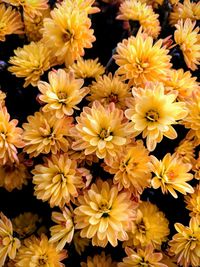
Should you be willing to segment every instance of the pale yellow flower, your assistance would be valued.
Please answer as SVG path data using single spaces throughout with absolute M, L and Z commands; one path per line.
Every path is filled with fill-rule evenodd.
M 62 5 L 68 7 L 73 7 L 77 8 L 76 7 L 82 11 L 86 12 L 88 14 L 93 14 L 99 12 L 100 10 L 97 6 L 93 6 L 94 3 L 95 5 L 95 0 L 83 0 L 85 1 L 81 0 L 63 0 L 61 4 Z

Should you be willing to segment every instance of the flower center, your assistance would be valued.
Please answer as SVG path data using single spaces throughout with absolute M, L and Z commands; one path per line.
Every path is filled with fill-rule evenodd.
M 150 64 L 146 62 L 142 62 L 138 59 L 136 59 L 136 65 L 137 73 L 143 73 L 146 67 L 147 68 L 149 65 Z
M 47 260 L 47 256 L 45 255 L 41 255 L 39 259 L 38 260 L 38 266 L 43 267 L 41 266 L 46 266 Z
M 103 212 L 102 217 L 108 217 L 109 215 L 110 210 L 108 201 L 106 199 L 102 199 L 99 205 L 99 210 L 102 214 Z
M 111 93 L 108 98 L 109 99 L 109 103 L 114 102 L 114 103 L 118 103 L 119 99 L 118 101 L 118 95 L 113 93 Z
M 63 42 L 67 42 L 71 39 L 72 35 L 72 33 L 68 30 L 67 29 L 65 33 L 63 33 L 62 38 Z
M 107 130 L 103 128 L 100 133 L 99 135 L 100 139 L 104 140 L 105 139 L 108 137 L 109 137 L 110 133 L 109 129 Z
M 58 97 L 60 102 L 64 101 L 67 97 L 67 96 L 66 92 L 59 91 L 57 94 Z
M 157 122 L 159 118 L 159 113 L 157 111 L 153 110 L 150 110 L 146 112 L 146 116 L 144 117 L 148 120 L 146 121 L 153 122 Z
M 147 233 L 146 232 L 146 228 L 145 224 L 143 220 L 141 220 L 140 223 L 137 224 L 137 228 L 138 232 L 142 233 L 143 234 Z

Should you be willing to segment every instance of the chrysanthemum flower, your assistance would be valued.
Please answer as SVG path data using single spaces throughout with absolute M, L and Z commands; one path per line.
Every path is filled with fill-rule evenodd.
M 188 209 L 190 211 L 190 215 L 191 217 L 195 216 L 199 216 L 200 218 L 200 186 L 199 184 L 194 188 L 194 192 L 191 194 L 186 195 L 185 197 L 186 209 Z
M 175 152 L 174 154 L 178 157 L 182 159 L 183 163 L 189 163 L 193 164 L 195 160 L 195 149 L 194 142 L 190 140 L 184 139 L 180 142 L 180 144 L 175 148 Z
M 76 140 L 72 145 L 72 149 L 77 150 L 81 150 L 85 149 L 85 155 L 91 154 L 95 152 L 99 158 L 105 158 L 106 156 L 110 156 L 115 157 L 116 153 L 119 148 L 127 143 L 127 138 L 132 134 L 131 126 L 128 122 L 124 122 L 123 111 L 116 108 L 114 103 L 109 104 L 105 109 L 98 101 L 95 101 L 92 106 L 92 108 L 84 107 L 80 117 L 76 118 L 78 124 L 72 129 L 71 134 L 75 135 Z
M 85 60 L 81 57 L 79 57 L 76 62 L 74 62 L 70 67 L 69 65 L 69 70 L 70 70 L 74 71 L 75 77 L 78 78 L 82 78 L 84 79 L 89 78 L 93 78 L 98 79 L 96 78 L 105 73 L 105 68 L 98 62 L 98 58 L 94 59 L 96 60 L 90 59 Z
M 81 0 L 63 0 L 61 4 L 62 5 L 68 7 L 76 7 L 82 11 L 86 12 L 88 14 L 93 14 L 98 12 L 101 10 L 96 6 L 92 6 L 95 2 L 95 0 L 83 0 L 85 1 Z
M 81 263 L 81 267 L 89 267 L 87 266 L 94 267 L 117 267 L 117 263 L 113 262 L 111 256 L 109 255 L 105 255 L 105 252 L 101 252 L 101 254 L 100 255 L 96 255 L 92 257 L 87 257 L 87 261 L 86 263 L 82 262 Z
M 187 183 L 189 181 L 193 179 L 193 174 L 189 173 L 190 169 L 191 171 L 192 165 L 188 163 L 183 163 L 182 159 L 176 156 L 177 155 L 172 155 L 168 153 L 168 155 L 167 153 L 161 162 L 161 160 L 159 161 L 155 156 L 151 156 L 152 167 L 152 171 L 155 175 L 152 179 L 151 184 L 152 182 L 152 187 L 155 189 L 161 188 L 163 194 L 167 193 L 169 191 L 175 199 L 176 198 L 179 197 L 175 191 L 176 190 L 184 195 L 187 193 L 193 193 L 194 191 L 193 187 Z
M 34 193 L 38 199 L 42 199 L 44 201 L 49 201 L 51 207 L 57 206 L 64 207 L 65 203 L 69 203 L 72 197 L 77 197 L 78 195 L 77 188 L 80 188 L 82 184 L 82 180 L 80 175 L 78 175 L 77 170 L 77 165 L 76 161 L 68 158 L 67 154 L 63 154 L 59 155 L 54 155 L 50 158 L 46 158 L 44 164 L 40 164 L 35 166 L 34 170 L 32 171 L 33 175 L 33 184 L 35 184 L 34 188 L 35 192 Z
M 176 92 L 165 93 L 165 89 L 162 83 L 147 83 L 144 89 L 140 88 L 133 90 L 132 91 L 135 98 L 135 104 L 125 111 L 125 116 L 129 119 L 134 123 L 134 127 L 135 135 L 142 133 L 143 138 L 147 138 L 146 142 L 148 150 L 153 151 L 158 143 L 162 140 L 164 135 L 165 136 L 170 139 L 174 139 L 178 136 L 172 125 L 177 123 L 177 120 L 183 119 L 187 114 L 187 110 L 184 102 L 175 102 L 177 96 Z
M 117 54 L 113 56 L 119 68 L 116 73 L 123 76 L 124 79 L 128 79 L 130 84 L 142 85 L 149 81 L 161 81 L 166 79 L 166 74 L 168 70 L 171 66 L 170 61 L 171 56 L 168 55 L 168 50 L 162 47 L 162 39 L 158 40 L 154 45 L 153 42 L 153 38 L 144 34 L 139 31 L 136 37 L 132 36 L 128 39 L 123 39 L 122 43 L 118 43 L 117 48 Z
M 76 251 L 79 255 L 83 254 L 81 253 L 84 252 L 85 248 L 89 245 L 90 241 L 90 240 L 86 238 L 82 238 L 80 235 L 80 231 L 76 231 L 78 232 L 75 232 L 73 238 L 73 243 Z
M 27 117 L 28 123 L 23 123 L 24 132 L 23 139 L 25 143 L 24 151 L 28 153 L 32 157 L 37 157 L 41 153 L 46 154 L 51 153 L 55 154 L 60 151 L 67 152 L 69 145 L 68 138 L 69 134 L 69 130 L 71 126 L 73 121 L 73 117 L 64 117 L 59 120 L 56 118 L 54 113 L 50 112 L 45 113 L 41 112 L 35 112 L 33 116 L 32 115 Z
M 26 212 L 24 213 L 23 213 L 13 219 L 12 218 L 13 229 L 15 230 L 13 231 L 17 233 L 19 237 L 23 239 L 24 238 L 31 235 L 32 234 L 37 230 L 37 228 L 36 224 L 39 222 L 41 222 L 41 220 L 38 215 L 30 212 Z
M 90 29 L 91 25 L 91 22 L 86 13 L 77 8 L 68 6 L 60 5 L 58 8 L 54 8 L 51 12 L 51 18 L 45 18 L 43 24 L 44 22 L 44 28 L 42 29 L 43 37 L 43 41 L 48 48 L 51 49 L 53 55 L 57 57 L 58 62 L 61 64 L 65 62 L 67 65 L 71 65 L 75 60 L 84 55 L 84 48 L 91 48 L 92 44 L 95 40 L 92 29 Z
M 112 76 L 111 72 L 107 75 L 103 75 L 101 78 L 101 76 L 96 79 L 96 82 L 92 82 L 92 84 L 90 87 L 90 94 L 91 95 L 86 98 L 93 103 L 96 99 L 97 100 L 104 106 L 108 105 L 108 104 L 113 102 L 117 108 L 124 109 L 127 105 L 126 103 L 131 96 L 130 88 L 127 84 L 123 82 L 121 77 L 116 75 Z
M 5 261 L 7 257 L 7 255 L 10 259 L 14 259 L 16 255 L 16 251 L 20 246 L 20 240 L 16 238 L 13 237 L 13 229 L 11 221 L 2 213 L 0 213 L 0 266 L 4 266 Z
M 192 267 L 196 267 L 200 266 L 200 258 L 199 254 L 200 248 L 200 219 L 196 217 L 194 217 L 190 219 L 189 227 L 183 225 L 179 223 L 175 223 L 175 228 L 178 233 L 174 235 L 172 240 L 169 242 L 171 254 L 172 252 L 173 254 L 177 260 L 177 262 L 180 266 L 187 267 L 191 266 Z
M 8 162 L 17 162 L 19 161 L 17 155 L 17 148 L 21 148 L 25 145 L 24 144 L 22 140 L 22 136 L 23 130 L 20 128 L 15 126 L 19 123 L 16 119 L 10 120 L 10 116 L 7 111 L 6 107 L 0 107 L 0 158 L 0 165 L 4 165 Z
M 6 190 L 10 192 L 14 189 L 16 189 L 21 190 L 23 185 L 27 185 L 28 183 L 28 179 L 31 178 L 30 174 L 24 162 L 24 158 L 23 154 L 19 154 L 18 158 L 19 160 L 19 162 L 8 162 L 0 167 L 0 186 L 5 188 Z
M 141 202 L 138 207 L 136 219 L 133 223 L 131 231 L 128 233 L 129 237 L 129 240 L 124 242 L 123 246 L 139 246 L 144 247 L 150 244 L 159 249 L 162 243 L 162 242 L 166 241 L 169 234 L 168 221 L 165 217 L 164 213 L 160 211 L 159 210 L 156 205 L 152 204 L 149 202 Z
M 163 4 L 164 0 L 140 0 L 141 3 L 147 3 L 145 4 L 150 5 L 154 8 L 157 8 Z M 172 1 L 170 0 L 170 4 L 173 0 Z M 180 0 L 176 0 L 174 1 L 178 1 Z
M 73 215 L 72 211 L 71 211 L 66 207 L 64 207 L 62 211 L 62 213 L 58 212 L 53 212 L 52 215 L 52 219 L 57 225 L 52 226 L 50 229 L 51 233 L 51 237 L 49 241 L 50 242 L 56 243 L 56 247 L 59 251 L 63 249 L 66 244 L 71 242 L 74 234 L 74 230 Z
M 169 70 L 167 79 L 164 81 L 164 85 L 165 85 L 167 90 L 177 90 L 178 92 L 178 97 L 179 99 L 183 99 L 191 97 L 192 93 L 200 89 L 199 84 L 200 83 L 196 81 L 197 79 L 197 77 L 192 77 L 190 71 L 183 72 L 185 71 L 182 69 L 174 70 L 176 69 L 172 69 L 170 70 Z
M 82 88 L 84 81 L 81 79 L 75 79 L 72 72 L 66 73 L 62 68 L 57 70 L 50 71 L 48 75 L 49 83 L 42 81 L 38 81 L 38 87 L 41 93 L 39 97 L 40 100 L 45 103 L 45 106 L 41 109 L 45 112 L 54 111 L 57 119 L 61 119 L 65 115 L 69 116 L 73 114 L 74 109 L 79 109 L 77 106 L 89 91 L 87 87 Z
M 130 144 L 125 146 L 119 152 L 114 159 L 110 158 L 105 160 L 104 169 L 110 173 L 114 175 L 113 182 L 118 185 L 119 190 L 126 188 L 130 190 L 136 194 L 141 194 L 144 189 L 150 185 L 150 178 L 151 178 L 149 162 L 150 158 L 148 154 L 148 150 L 144 147 L 142 142 L 138 141 L 134 144 Z
M 171 25 L 175 25 L 178 21 L 178 20 L 182 19 L 184 21 L 188 18 L 192 20 L 193 21 L 200 20 L 200 2 L 195 2 L 188 0 L 184 0 L 183 3 L 179 1 L 176 5 L 173 6 L 173 9 L 171 13 L 170 11 L 169 22 Z
M 185 63 L 188 67 L 189 68 L 194 71 L 194 70 L 198 69 L 198 65 L 200 65 L 200 38 L 199 27 L 195 27 L 195 22 L 191 23 L 193 22 L 189 19 L 187 19 L 184 23 L 183 20 L 179 20 L 177 24 L 175 25 L 176 29 L 174 33 L 174 37 L 176 44 L 178 44 L 183 54 Z
M 42 35 L 40 31 L 42 29 L 43 25 L 43 19 L 46 18 L 50 17 L 50 8 L 43 10 L 38 14 L 33 17 L 28 13 L 24 12 L 23 13 L 23 19 L 25 28 L 25 32 L 27 37 L 29 41 L 33 41 L 35 42 L 39 41 L 42 37 Z
M 187 116 L 183 119 L 183 123 L 186 128 L 190 129 L 189 133 L 188 138 L 192 138 L 193 137 L 196 139 L 195 142 L 196 145 L 200 144 L 200 122 L 199 118 L 200 110 L 200 91 L 197 91 L 192 94 L 192 96 L 186 101 L 186 105 L 189 111 Z
M 125 250 L 127 255 L 128 256 L 123 259 L 123 263 L 120 263 L 119 262 L 118 267 L 138 267 L 142 266 L 157 267 L 166 267 L 168 266 L 162 263 L 161 264 L 162 256 L 163 258 L 162 253 L 156 252 L 154 252 L 154 250 L 153 246 L 148 246 L 144 249 L 137 249 L 137 251 L 135 251 L 127 246 Z
M 91 189 L 84 191 L 83 196 L 78 196 L 79 206 L 74 210 L 75 216 L 75 229 L 81 229 L 80 235 L 84 238 L 85 237 L 91 239 L 92 237 L 92 245 L 95 246 L 96 245 L 104 247 L 106 246 L 108 242 L 114 247 L 118 245 L 118 240 L 123 241 L 128 239 L 127 231 L 130 227 L 132 222 L 135 218 L 136 212 L 136 203 L 131 200 L 131 194 L 127 191 L 119 192 L 116 186 L 110 185 L 108 181 L 104 182 L 101 180 L 97 180 L 97 182 L 91 185 Z
M 123 1 L 119 8 L 119 14 L 117 17 L 117 19 L 125 20 L 138 21 L 144 32 L 145 33 L 150 36 L 154 38 L 157 38 L 159 34 L 161 29 L 160 24 L 158 19 L 159 15 L 155 13 L 154 12 L 151 6 L 141 2 L 140 0 L 126 0 L 124 1 Z
M 20 13 L 12 8 L 11 6 L 6 7 L 6 5 L 4 4 L 0 4 L 0 41 L 5 41 L 6 38 L 5 37 L 6 35 L 15 34 L 23 34 L 23 24 L 22 22 Z
M 194 175 L 195 179 L 200 180 L 200 151 L 197 159 L 196 159 L 193 165 L 192 171 L 193 170 L 194 171 Z
M 44 72 L 50 68 L 50 55 L 49 51 L 45 45 L 43 43 L 39 42 L 35 43 L 36 42 L 31 42 L 30 44 L 22 46 L 24 47 L 22 48 L 18 47 L 15 51 L 14 49 L 15 56 L 11 57 L 9 61 L 10 65 L 11 63 L 13 65 L 8 68 L 8 70 L 18 77 L 23 77 L 25 78 L 25 82 L 23 86 L 26 87 L 30 84 L 33 86 L 37 86 L 38 81 L 40 80 L 40 76 L 44 74 Z
M 31 236 L 31 237 L 24 240 L 24 244 L 20 248 L 17 254 L 17 256 L 15 260 L 16 262 L 16 267 L 33 267 L 44 266 L 61 267 L 65 267 L 63 266 L 65 265 L 60 262 L 67 257 L 67 254 L 65 250 L 58 252 L 54 244 L 49 242 L 48 238 L 43 234 L 41 237 L 37 238 L 35 236 Z

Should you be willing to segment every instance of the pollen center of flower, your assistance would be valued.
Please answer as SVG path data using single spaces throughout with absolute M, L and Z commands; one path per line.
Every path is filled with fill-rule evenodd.
M 71 39 L 72 35 L 72 33 L 68 30 L 67 29 L 65 33 L 63 33 L 62 38 L 63 42 L 67 42 Z
M 67 97 L 67 96 L 66 92 L 59 91 L 57 94 L 57 95 L 59 99 L 59 101 L 62 101 L 66 99 Z
M 140 233 L 145 234 L 146 232 L 146 228 L 145 224 L 143 220 L 141 220 L 141 222 L 137 224 L 137 228 Z
M 105 139 L 109 137 L 110 135 L 111 134 L 109 129 L 107 130 L 103 128 L 100 133 L 99 135 L 100 139 L 104 140 Z
M 109 96 L 109 104 L 111 102 L 118 103 L 119 99 L 118 101 L 118 95 L 113 93 L 112 92 Z
M 103 213 L 102 217 L 108 217 L 109 215 L 108 214 L 110 211 L 109 204 L 107 200 L 103 199 L 103 201 L 102 199 L 99 205 L 99 211 Z
M 157 122 L 159 118 L 159 115 L 157 111 L 153 110 L 150 110 L 146 112 L 146 116 L 144 117 L 148 120 L 147 121 L 153 122 Z
M 142 62 L 138 59 L 136 59 L 136 68 L 138 73 L 143 73 L 145 68 L 146 68 L 150 65 L 146 62 Z
M 45 255 L 41 255 L 39 259 L 38 260 L 38 266 L 43 267 L 41 266 L 46 266 L 47 258 Z

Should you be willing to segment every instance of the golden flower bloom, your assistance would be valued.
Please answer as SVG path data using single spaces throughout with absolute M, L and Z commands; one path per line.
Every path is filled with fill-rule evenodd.
M 24 240 L 24 243 L 20 248 L 17 254 L 17 256 L 15 260 L 16 262 L 16 267 L 39 267 L 46 266 L 58 267 L 62 267 L 66 266 L 60 262 L 67 257 L 67 254 L 65 250 L 58 252 L 54 244 L 49 242 L 48 238 L 43 234 L 38 238 L 34 237 L 36 236 L 31 236 L 31 237 Z
M 59 5 L 58 8 L 54 8 L 51 12 L 51 18 L 44 18 L 44 26 L 42 30 L 43 36 L 43 41 L 47 47 L 51 49 L 53 55 L 57 57 L 58 62 L 61 64 L 65 62 L 67 65 L 71 65 L 75 60 L 84 55 L 84 48 L 91 48 L 92 44 L 95 40 L 92 29 L 90 29 L 91 25 L 91 22 L 86 13 L 78 8 L 68 5 L 70 6 Z
M 33 17 L 28 13 L 24 12 L 23 13 L 23 19 L 25 27 L 25 32 L 27 37 L 29 41 L 33 41 L 35 42 L 39 41 L 42 37 L 42 35 L 40 31 L 42 29 L 43 25 L 43 19 L 46 18 L 50 17 L 50 8 L 43 10 L 38 14 Z
M 37 228 L 36 224 L 39 222 L 41 222 L 41 220 L 37 214 L 34 214 L 30 212 L 26 212 L 24 213 L 23 213 L 13 219 L 12 220 L 13 227 L 14 231 L 15 232 L 17 233 L 19 237 L 23 239 L 23 238 L 32 234 L 37 230 Z
M 42 81 L 38 81 L 38 87 L 41 94 L 39 97 L 40 100 L 45 103 L 45 106 L 41 109 L 45 112 L 54 111 L 57 119 L 61 119 L 65 115 L 69 116 L 73 114 L 75 109 L 79 109 L 77 106 L 89 91 L 87 87 L 82 88 L 84 81 L 81 79 L 75 79 L 72 72 L 67 73 L 62 69 L 50 71 L 48 75 L 49 83 Z
M 58 212 L 52 212 L 52 219 L 57 225 L 50 227 L 51 237 L 49 241 L 50 242 L 56 243 L 56 247 L 59 251 L 63 249 L 66 244 L 71 242 L 73 238 L 74 232 L 73 213 L 66 207 L 64 207 L 62 211 L 62 213 Z
M 34 188 L 35 192 L 34 193 L 38 199 L 42 199 L 44 201 L 49 201 L 51 207 L 58 206 L 62 208 L 67 203 L 69 203 L 72 197 L 77 197 L 78 195 L 77 188 L 80 188 L 82 184 L 81 176 L 77 172 L 77 165 L 76 161 L 68 158 L 67 154 L 60 154 L 62 155 L 56 154 L 58 155 L 52 155 L 51 158 L 45 158 L 45 164 L 40 164 L 35 166 L 34 170 L 32 170 L 33 178 L 33 184 L 35 184 Z
M 21 190 L 23 185 L 27 185 L 28 183 L 28 179 L 32 178 L 25 164 L 24 156 L 23 154 L 19 154 L 19 157 L 18 155 L 19 162 L 8 162 L 0 167 L 0 186 L 5 188 L 7 191 L 11 192 L 12 190 L 18 188 L 16 189 Z
M 153 38 L 144 34 L 139 31 L 136 37 L 132 36 L 127 40 L 125 39 L 117 45 L 117 53 L 113 57 L 115 60 L 117 65 L 119 65 L 119 68 L 116 73 L 123 76 L 124 79 L 129 79 L 130 84 L 142 85 L 148 81 L 162 81 L 166 78 L 166 74 L 168 70 L 171 66 L 170 61 L 171 56 L 168 55 L 168 50 L 162 47 L 162 39 L 158 40 L 154 45 L 153 42 Z
M 190 129 L 191 135 L 192 138 L 193 136 L 196 140 L 194 145 L 196 145 L 200 144 L 200 122 L 199 118 L 200 110 L 200 91 L 195 91 L 190 98 L 185 102 L 187 107 L 189 111 L 187 116 L 183 119 L 183 123 L 186 128 Z M 189 135 L 188 137 L 190 137 Z
M 191 194 L 186 195 L 184 198 L 185 198 L 186 208 L 187 209 L 190 211 L 190 215 L 191 217 L 195 216 L 199 216 L 200 218 L 200 184 L 199 184 L 194 188 L 194 192 Z
M 20 246 L 21 245 L 19 239 L 13 237 L 13 229 L 11 221 L 1 212 L 0 215 L 0 266 L 4 266 L 5 261 L 7 257 L 7 255 L 10 259 L 14 259 L 16 255 L 16 251 Z
M 149 164 L 150 159 L 148 151 L 144 146 L 142 142 L 138 141 L 137 142 L 124 146 L 121 151 L 117 154 L 115 158 L 106 159 L 105 162 L 104 169 L 110 173 L 115 175 L 113 179 L 114 184 L 118 184 L 118 189 L 120 190 L 123 188 L 128 188 L 132 193 L 137 194 L 141 194 L 145 188 L 150 185 L 150 180 L 151 176 Z
M 137 251 L 135 251 L 127 246 L 125 250 L 127 255 L 128 256 L 123 259 L 123 263 L 119 263 L 118 266 L 119 267 L 138 267 L 142 266 L 153 267 L 169 267 L 161 262 L 163 255 L 162 257 L 162 253 L 156 252 L 154 252 L 154 250 L 153 246 L 147 246 L 146 248 L 142 249 L 137 249 Z
M 90 242 L 90 240 L 86 238 L 81 238 L 80 233 L 80 231 L 76 231 L 78 232 L 75 232 L 73 238 L 73 243 L 76 251 L 79 255 L 83 254 L 81 253 L 84 252 L 86 246 L 88 246 Z
M 8 70 L 18 77 L 25 77 L 25 82 L 23 86 L 23 87 L 27 87 L 30 83 L 33 86 L 37 86 L 38 81 L 40 80 L 40 76 L 44 74 L 44 72 L 50 68 L 50 55 L 49 51 L 45 45 L 40 42 L 36 43 L 35 42 L 31 42 L 30 44 L 22 46 L 24 47 L 22 48 L 18 47 L 15 51 L 14 49 L 15 56 L 11 57 L 9 61 L 9 63 L 13 65 L 8 68 Z
M 71 7 L 71 6 L 79 8 L 80 10 L 86 12 L 88 14 L 93 14 L 98 12 L 101 10 L 97 7 L 96 6 L 92 6 L 95 2 L 95 0 L 83 0 L 85 1 L 81 0 L 63 0 L 61 4 L 62 5 L 63 5 L 67 7 Z
M 195 22 L 191 23 L 193 22 L 189 19 L 187 19 L 184 23 L 183 20 L 179 20 L 177 24 L 175 25 L 176 29 L 174 33 L 174 39 L 175 41 L 179 46 L 183 54 L 184 58 L 184 60 L 188 68 L 194 71 L 194 70 L 198 69 L 198 65 L 200 65 L 200 38 L 199 27 L 194 28 L 195 26 Z
M 92 267 L 117 267 L 117 263 L 113 262 L 111 256 L 109 255 L 105 255 L 105 252 L 101 252 L 101 254 L 100 255 L 96 255 L 92 257 L 88 256 L 87 259 L 87 263 L 81 262 L 81 267 L 89 267 L 87 266 Z
M 135 104 L 125 111 L 125 116 L 129 119 L 134 123 L 134 127 L 135 135 L 142 133 L 143 138 L 147 138 L 146 142 L 148 150 L 153 151 L 158 143 L 162 141 L 164 135 L 165 136 L 171 139 L 174 139 L 178 136 L 172 125 L 177 123 L 177 120 L 183 119 L 187 114 L 187 110 L 184 102 L 176 102 L 177 93 L 175 92 L 165 93 L 164 87 L 162 83 L 146 83 L 145 89 L 139 88 L 132 91 L 135 98 Z
M 73 119 L 72 117 L 64 117 L 58 120 L 53 112 L 48 112 L 44 113 L 40 111 L 41 112 L 35 112 L 33 116 L 32 115 L 27 117 L 28 123 L 23 123 L 24 132 L 23 139 L 25 143 L 24 151 L 28 153 L 32 157 L 37 157 L 41 153 L 46 154 L 51 153 L 55 154 L 60 151 L 67 152 L 69 145 L 68 139 L 69 133 L 69 129 L 72 125 Z
M 157 38 L 159 34 L 161 29 L 160 24 L 158 19 L 159 15 L 155 13 L 154 12 L 152 6 L 148 5 L 145 3 L 141 3 L 141 1 L 139 0 L 127 0 L 123 1 L 119 8 L 119 14 L 117 17 L 117 19 L 125 20 L 138 21 L 144 32 L 145 33 L 150 36 L 154 38 Z
M 86 97 L 89 101 L 93 102 L 97 99 L 103 106 L 107 106 L 109 103 L 113 102 L 117 108 L 121 109 L 125 109 L 127 105 L 126 106 L 126 101 L 131 97 L 130 88 L 127 84 L 122 81 L 121 77 L 116 75 L 112 76 L 111 72 L 107 75 L 103 75 L 101 78 L 101 76 L 96 79 L 96 82 L 92 82 L 92 84 L 90 87 L 90 96 Z
M 23 24 L 22 22 L 20 13 L 12 8 L 11 6 L 6 7 L 6 5 L 4 4 L 0 4 L 0 41 L 5 41 L 6 38 L 5 37 L 6 35 L 15 34 L 23 34 Z
M 78 124 L 72 129 L 71 134 L 77 139 L 72 145 L 72 149 L 77 150 L 81 150 L 85 149 L 85 155 L 91 154 L 95 152 L 98 158 L 103 158 L 111 156 L 115 157 L 116 153 L 119 148 L 127 143 L 127 137 L 132 133 L 131 126 L 128 122 L 124 122 L 123 111 L 116 108 L 114 103 L 109 104 L 105 109 L 98 101 L 95 101 L 92 106 L 92 108 L 84 107 L 80 117 L 76 118 Z
M 96 60 L 90 59 L 85 60 L 81 57 L 79 57 L 76 62 L 74 62 L 70 67 L 69 65 L 69 70 L 70 70 L 74 71 L 75 77 L 78 78 L 82 78 L 84 79 L 89 78 L 93 78 L 98 79 L 96 78 L 105 73 L 105 68 L 98 62 L 98 58 L 94 59 Z
M 153 203 L 147 202 L 141 202 L 138 207 L 136 220 L 133 223 L 131 231 L 128 233 L 129 237 L 129 240 L 124 242 L 122 246 L 139 246 L 144 247 L 150 244 L 152 244 L 154 247 L 159 249 L 162 243 L 163 242 L 167 240 L 167 236 L 169 235 L 168 221 L 165 217 L 164 213 L 160 211 L 159 210 L 156 205 L 151 204 Z
M 19 162 L 19 160 L 17 156 L 17 148 L 21 148 L 25 145 L 24 144 L 22 140 L 22 136 L 23 130 L 20 128 L 15 126 L 18 124 L 18 121 L 15 119 L 10 120 L 10 116 L 5 107 L 0 106 L 0 165 L 4 165 L 8 162 Z
M 196 3 L 192 1 L 188 0 L 184 0 L 182 4 L 182 2 L 178 2 L 177 4 L 173 6 L 173 9 L 171 13 L 170 11 L 169 22 L 170 24 L 174 26 L 178 21 L 178 20 L 182 19 L 184 21 L 188 18 L 192 20 L 193 21 L 200 20 L 200 2 L 197 1 Z
M 174 198 L 177 198 L 178 196 L 175 190 L 185 195 L 187 193 L 193 193 L 194 191 L 193 187 L 186 182 L 189 181 L 193 179 L 193 175 L 191 173 L 187 173 L 191 170 L 192 166 L 192 165 L 188 163 L 183 163 L 182 159 L 176 156 L 177 155 L 172 155 L 169 153 L 167 154 L 166 154 L 162 161 L 153 156 L 151 156 L 152 167 L 152 171 L 155 175 L 152 179 L 151 184 L 152 182 L 152 187 L 155 189 L 161 188 L 163 194 L 167 193 L 169 191 Z
M 186 267 L 192 266 L 190 267 L 196 267 L 200 266 L 200 226 L 199 228 L 200 223 L 200 219 L 196 217 L 194 217 L 190 219 L 189 227 L 185 226 L 179 223 L 175 223 L 175 228 L 178 233 L 174 235 L 172 240 L 168 242 L 170 246 L 170 252 L 174 254 L 176 259 L 177 259 L 177 263 L 181 266 Z
M 165 89 L 170 90 L 177 90 L 178 92 L 178 97 L 180 100 L 183 99 L 191 97 L 193 92 L 200 89 L 199 84 L 200 83 L 196 81 L 197 79 L 197 77 L 192 77 L 190 71 L 183 72 L 185 71 L 182 69 L 174 70 L 176 69 L 170 69 L 168 73 L 168 78 L 164 81 L 164 85 L 168 88 Z
M 193 141 L 185 139 L 183 139 L 180 143 L 175 149 L 175 153 L 174 154 L 178 157 L 182 159 L 183 163 L 189 163 L 193 164 L 195 160 L 195 149 Z
M 130 227 L 132 222 L 135 218 L 136 210 L 136 203 L 131 200 L 131 194 L 127 191 L 118 192 L 117 187 L 109 184 L 109 182 L 104 182 L 101 180 L 97 180 L 97 182 L 91 185 L 91 189 L 84 191 L 83 195 L 78 197 L 78 200 L 80 204 L 74 211 L 75 215 L 75 229 L 81 229 L 80 234 L 82 238 L 86 237 L 90 239 L 92 238 L 92 246 L 98 245 L 97 246 L 105 247 L 108 242 L 114 247 L 118 245 L 118 240 L 122 241 L 128 239 L 127 231 Z

